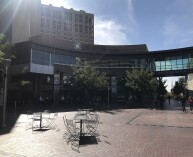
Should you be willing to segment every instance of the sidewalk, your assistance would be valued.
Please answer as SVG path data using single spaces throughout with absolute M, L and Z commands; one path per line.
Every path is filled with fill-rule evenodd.
M 158 157 L 192 157 L 193 143 L 193 115 L 188 112 L 184 113 L 180 110 L 163 110 L 137 109 L 120 109 L 116 110 L 99 111 L 98 113 L 100 117 L 100 123 L 98 129 L 100 136 L 100 140 L 98 144 L 86 145 L 80 147 L 78 152 L 72 150 L 70 144 L 68 146 L 62 137 L 65 130 L 62 119 L 64 113 L 68 118 L 72 118 L 76 112 L 60 112 L 56 121 L 57 128 L 41 132 L 34 132 L 30 129 L 26 130 L 25 126 L 27 123 L 27 118 L 25 114 L 21 114 L 18 118 L 14 126 L 10 132 L 6 134 L 0 135 L 0 156 L 7 157 L 11 156 L 22 157 L 51 157 L 55 156 L 60 157 L 70 156 L 77 157 L 92 157 L 90 156 L 101 157 L 108 156 L 115 157 Z
M 164 105 L 164 109 L 167 110 L 181 110 L 182 112 L 182 106 L 179 100 L 177 100 L 171 99 L 170 102 L 170 104 L 166 98 L 166 100 Z M 186 111 L 189 112 L 190 108 L 187 102 L 186 103 Z

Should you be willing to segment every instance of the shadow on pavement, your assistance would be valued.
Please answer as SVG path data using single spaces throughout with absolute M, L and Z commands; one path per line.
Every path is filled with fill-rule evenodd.
M 137 104 L 133 102 L 127 102 L 123 103 L 118 102 L 116 103 L 112 103 L 108 105 L 103 103 L 101 104 L 95 104 L 87 106 L 83 105 L 84 106 L 78 105 L 71 105 L 65 106 L 67 105 L 49 106 L 44 106 L 44 108 L 41 108 L 36 105 L 31 105 L 30 107 L 26 108 L 24 108 L 21 110 L 16 114 L 11 113 L 6 115 L 6 124 L 7 126 L 2 128 L 0 125 L 0 135 L 9 133 L 11 131 L 15 124 L 20 114 L 25 114 L 29 111 L 33 113 L 34 112 L 43 112 L 44 110 L 48 110 L 53 113 L 54 112 L 68 112 L 77 111 L 79 107 L 80 108 L 91 108 L 95 111 L 107 113 L 114 115 L 118 114 L 119 113 L 124 112 L 124 109 L 134 109 L 141 108 L 145 108 L 147 107 L 143 107 L 139 104 Z M 169 109 L 175 109 L 180 108 L 180 104 L 173 100 L 171 100 L 171 104 L 167 104 L 166 102 L 166 110 Z M 2 117 L 0 117 L 0 121 L 2 124 Z
M 8 114 L 6 118 L 6 127 L 4 127 L 0 126 L 0 135 L 5 134 L 6 134 L 10 133 L 15 124 L 17 120 L 20 115 L 20 114 L 15 115 L 17 114 Z M 1 121 L 2 123 L 2 118 Z
M 95 136 L 81 136 L 80 138 L 79 145 L 85 145 L 98 144 L 97 140 Z

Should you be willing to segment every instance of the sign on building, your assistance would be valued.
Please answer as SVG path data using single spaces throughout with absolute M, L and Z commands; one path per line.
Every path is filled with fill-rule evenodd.
M 116 81 L 116 77 L 111 77 L 111 89 L 113 94 L 116 94 L 117 92 Z
M 60 74 L 54 74 L 54 85 L 59 85 L 60 83 Z

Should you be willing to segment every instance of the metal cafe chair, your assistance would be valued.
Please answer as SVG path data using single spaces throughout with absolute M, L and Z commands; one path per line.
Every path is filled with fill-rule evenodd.
M 80 135 L 79 131 L 76 130 L 78 129 L 71 124 L 72 123 L 67 123 L 68 121 L 64 115 L 63 118 L 64 125 L 66 129 L 66 130 L 63 135 L 63 138 L 67 140 L 66 141 L 67 143 L 71 142 L 71 147 L 73 146 L 77 146 L 79 149 L 79 145 Z
M 87 134 L 91 136 L 95 136 L 98 135 L 98 131 L 97 130 L 99 122 L 99 116 L 96 114 L 95 114 L 91 116 L 89 120 L 87 120 L 87 125 L 86 126 L 87 130 Z
M 48 128 L 50 123 L 50 118 L 51 120 L 50 116 L 51 114 L 49 110 L 45 110 L 42 114 L 42 122 L 44 127 Z
M 83 109 L 78 109 L 78 114 L 81 115 L 85 115 L 86 113 L 87 112 Z
M 27 121 L 28 121 L 25 127 L 27 128 L 25 129 L 31 129 L 32 128 L 33 116 L 32 112 L 31 111 L 27 111 Z
M 70 128 L 74 127 L 73 126 L 73 124 L 69 121 L 71 120 L 67 120 L 65 115 L 64 117 L 63 115 L 63 119 L 64 125 L 66 129 L 66 130 L 63 135 L 63 138 L 67 140 L 67 142 L 69 142 L 70 136 Z M 71 123 L 66 123 L 69 122 Z
M 32 130 L 33 132 L 34 128 L 40 128 L 40 124 L 41 116 L 40 114 L 42 113 L 33 113 L 32 124 Z
M 52 117 L 51 114 L 49 118 L 47 118 L 48 123 L 47 127 L 56 127 L 57 125 L 56 126 L 55 121 L 58 115 L 58 113 L 54 113 Z

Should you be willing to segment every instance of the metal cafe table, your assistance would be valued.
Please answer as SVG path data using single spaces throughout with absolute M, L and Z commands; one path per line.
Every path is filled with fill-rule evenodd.
M 83 133 L 83 121 L 85 121 L 89 119 L 88 115 L 84 114 L 76 114 L 73 119 L 73 120 L 77 121 L 76 120 L 80 121 L 80 136 L 81 136 L 85 135 Z
M 89 108 L 87 109 L 81 109 L 87 113 L 85 114 L 88 114 L 94 109 Z
M 37 121 L 41 122 L 39 124 L 39 129 L 42 129 L 42 112 L 36 112 L 34 113 L 33 114 L 33 122 Z M 32 125 L 33 125 L 33 124 L 32 123 Z

